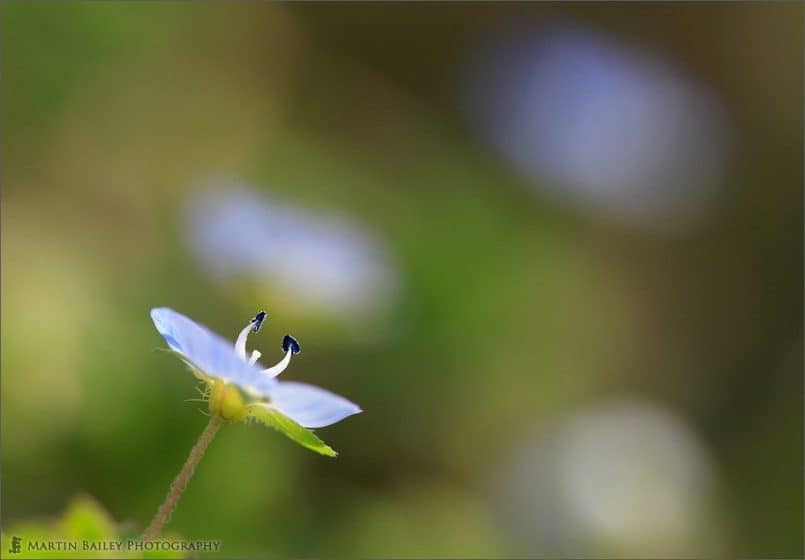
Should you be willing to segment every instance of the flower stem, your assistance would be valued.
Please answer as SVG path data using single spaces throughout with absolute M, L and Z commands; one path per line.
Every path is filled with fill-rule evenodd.
M 181 496 L 188 484 L 197 466 L 221 424 L 217 416 L 213 415 L 196 443 L 192 449 L 183 467 L 171 485 L 168 494 L 150 523 L 141 536 L 140 540 L 150 540 L 157 536 L 169 519 Z

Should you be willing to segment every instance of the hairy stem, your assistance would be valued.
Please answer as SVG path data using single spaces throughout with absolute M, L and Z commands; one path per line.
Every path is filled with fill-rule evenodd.
M 182 494 L 186 488 L 197 466 L 220 426 L 221 422 L 216 416 L 212 416 L 209 422 L 191 451 L 183 467 L 171 485 L 168 494 L 150 523 L 141 536 L 140 540 L 150 540 L 157 536 L 170 518 Z

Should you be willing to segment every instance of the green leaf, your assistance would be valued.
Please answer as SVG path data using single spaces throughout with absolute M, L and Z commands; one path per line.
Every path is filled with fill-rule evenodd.
M 79 495 L 73 499 L 60 519 L 61 532 L 68 538 L 80 540 L 105 540 L 115 538 L 117 527 L 110 515 L 92 498 L 86 495 Z
M 130 543 L 138 537 L 132 527 L 117 524 L 109 513 L 96 501 L 88 495 L 80 494 L 72 499 L 63 513 L 54 519 L 20 521 L 4 527 L 0 537 L 0 558 L 22 559 L 29 558 L 41 559 L 46 558 L 68 559 L 109 558 L 186 558 L 186 550 L 149 550 L 129 549 Z M 160 541 L 182 541 L 180 537 L 173 532 L 160 537 Z M 120 549 L 110 549 L 112 542 Z
M 301 445 L 313 451 L 329 457 L 335 457 L 337 453 L 316 436 L 312 431 L 300 425 L 276 410 L 262 403 L 249 405 L 249 417 L 277 430 Z

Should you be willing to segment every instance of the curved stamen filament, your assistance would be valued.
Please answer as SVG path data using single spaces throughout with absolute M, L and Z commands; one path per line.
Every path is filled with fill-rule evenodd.
M 293 352 L 290 348 L 286 353 L 282 360 L 275 365 L 269 368 L 262 370 L 262 373 L 266 374 L 272 377 L 276 377 L 286 369 L 290 362 Z
M 249 324 L 245 326 L 239 334 L 236 340 L 235 345 L 235 352 L 240 358 L 246 359 L 246 342 L 249 334 L 252 330 L 252 321 Z

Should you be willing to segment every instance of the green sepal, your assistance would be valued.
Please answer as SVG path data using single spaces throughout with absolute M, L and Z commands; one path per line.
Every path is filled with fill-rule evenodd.
M 256 403 L 248 406 L 249 414 L 249 418 L 253 418 L 267 426 L 271 427 L 275 429 L 301 445 L 320 454 L 330 457 L 336 457 L 337 453 L 320 439 L 310 430 L 302 426 L 264 403 Z

